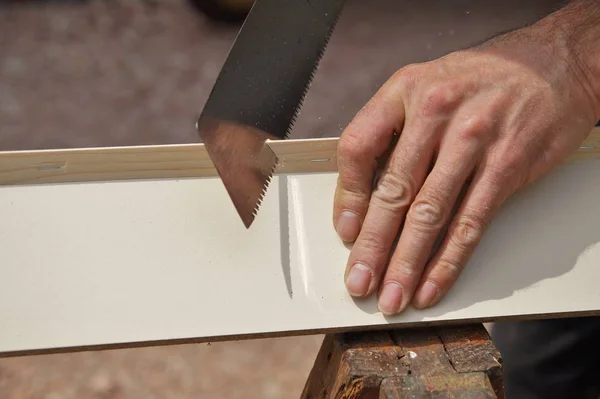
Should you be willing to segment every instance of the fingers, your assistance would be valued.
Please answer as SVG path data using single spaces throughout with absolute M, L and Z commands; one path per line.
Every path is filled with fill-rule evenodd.
M 333 222 L 338 234 L 343 241 L 352 242 L 356 240 L 368 208 L 372 189 L 374 176 L 377 166 L 377 158 L 384 154 L 390 145 L 395 132 L 400 132 L 404 123 L 405 108 L 401 86 L 393 81 L 388 81 L 356 116 L 342 134 L 338 146 L 338 168 L 339 176 L 334 198 Z
M 383 279 L 378 302 L 380 311 L 388 316 L 403 311 L 410 303 L 433 247 L 449 218 L 463 185 L 471 174 L 483 149 L 482 143 L 476 139 L 463 140 L 461 136 L 451 133 L 449 137 L 454 137 L 447 145 L 443 145 L 434 167 L 411 204 L 398 243 Z
M 418 308 L 424 308 L 432 306 L 439 302 L 453 285 L 462 271 L 482 237 L 493 216 L 498 210 L 509 193 L 506 185 L 501 184 L 502 179 L 497 178 L 494 169 L 482 168 L 475 177 L 467 192 L 461 205 L 458 209 L 438 250 L 424 272 L 419 285 L 419 289 L 414 298 L 413 305 Z
M 350 253 L 346 269 L 346 285 L 349 293 L 357 297 L 370 295 L 375 291 L 387 265 L 392 247 L 408 208 L 425 178 L 431 162 L 437 142 L 435 138 L 443 130 L 444 122 L 438 120 L 427 124 L 408 122 L 387 165 L 383 171 L 372 194 L 363 225 Z

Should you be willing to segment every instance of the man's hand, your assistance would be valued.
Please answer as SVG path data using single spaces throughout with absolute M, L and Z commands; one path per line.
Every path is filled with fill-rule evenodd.
M 507 198 L 519 189 L 547 172 L 578 147 L 600 116 L 600 104 L 594 80 L 598 55 L 591 51 L 598 47 L 600 16 L 596 1 L 581 1 L 547 17 L 535 25 L 500 36 L 475 48 L 456 52 L 434 61 L 404 67 L 389 79 L 344 131 L 339 142 L 339 177 L 334 206 L 334 224 L 342 240 L 354 243 L 346 270 L 346 287 L 353 296 L 368 296 L 379 289 L 379 308 L 385 314 L 395 314 L 404 310 L 411 302 L 420 309 L 439 302 L 459 276 L 491 220 Z M 399 135 L 396 145 L 375 182 L 378 160 L 388 149 L 395 133 Z M 441 236 L 440 247 L 432 253 L 436 240 Z M 398 235 L 397 247 L 391 251 Z

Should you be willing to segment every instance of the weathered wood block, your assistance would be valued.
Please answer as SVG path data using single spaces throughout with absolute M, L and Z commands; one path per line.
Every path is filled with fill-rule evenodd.
M 302 394 L 302 399 L 354 398 L 358 399 L 385 398 L 499 398 L 504 397 L 500 354 L 482 324 L 473 325 L 433 327 L 357 333 L 344 333 L 327 335 L 319 352 Z

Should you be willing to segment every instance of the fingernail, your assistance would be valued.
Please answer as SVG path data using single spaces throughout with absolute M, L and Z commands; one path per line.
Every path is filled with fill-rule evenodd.
M 355 241 L 359 233 L 359 219 L 357 214 L 351 211 L 343 211 L 340 216 L 338 221 L 337 228 L 337 232 L 340 237 L 343 241 L 350 242 Z
M 394 282 L 389 282 L 383 288 L 379 298 L 378 306 L 380 311 L 386 315 L 392 315 L 398 313 L 400 309 L 402 302 L 402 298 L 403 292 L 402 288 L 398 283 Z
M 358 263 L 351 268 L 346 280 L 346 285 L 349 293 L 353 296 L 362 296 L 366 294 L 368 290 L 371 281 L 372 275 L 370 268 L 362 264 Z
M 416 295 L 414 301 L 414 305 L 418 308 L 425 308 L 429 306 L 432 302 L 436 296 L 439 290 L 436 284 L 430 281 L 424 283 L 421 289 Z

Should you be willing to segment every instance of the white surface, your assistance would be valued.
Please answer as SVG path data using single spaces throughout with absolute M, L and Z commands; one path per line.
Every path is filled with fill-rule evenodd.
M 169 180 L 0 187 L 0 352 L 187 338 L 206 338 L 233 335 L 438 320 L 449 320 L 592 310 L 600 310 L 600 161 L 588 161 L 563 167 L 511 200 L 494 220 L 469 265 L 447 298 L 433 309 L 419 312 L 411 311 L 390 320 L 377 313 L 375 299 L 355 302 L 347 295 L 342 278 L 348 250 L 336 237 L 330 217 L 336 174 L 281 176 L 273 180 L 256 222 L 249 231 L 245 229 L 218 179 Z M 286 283 L 285 271 L 289 265 L 292 279 Z

